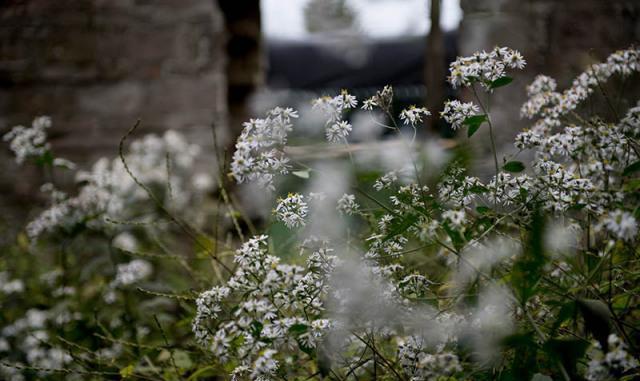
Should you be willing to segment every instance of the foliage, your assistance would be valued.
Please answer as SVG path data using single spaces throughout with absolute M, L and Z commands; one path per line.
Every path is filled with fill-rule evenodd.
M 493 93 L 515 82 L 512 71 L 524 68 L 525 61 L 516 50 L 497 48 L 458 59 L 451 65 L 450 84 L 471 89 L 476 101 L 449 101 L 440 115 L 455 128 L 467 127 L 467 138 L 489 140 L 495 172 L 488 180 L 469 175 L 464 160 L 415 141 L 415 132 L 431 112 L 414 106 L 399 113 L 400 119 L 415 131 L 409 141 L 394 116 L 392 87 L 387 87 L 361 103 L 376 124 L 397 132 L 397 138 L 379 152 L 382 164 L 355 150 L 350 141 L 356 128 L 347 120 L 359 101 L 346 91 L 313 102 L 325 118 L 326 151 L 338 149 L 348 158 L 324 163 L 292 157 L 290 139 L 298 113 L 290 108 L 277 108 L 245 124 L 228 170 L 235 182 L 255 182 L 280 194 L 267 235 L 257 233 L 227 192 L 225 177 L 217 178 L 217 202 L 206 201 L 212 182 L 194 174 L 196 149 L 176 133 L 134 141 L 125 152 L 123 138 L 119 159 L 98 161 L 91 172 L 78 171 L 78 193 L 71 197 L 49 184 L 42 189 L 50 195 L 51 206 L 34 219 L 0 262 L 2 374 L 15 379 L 202 379 L 303 380 L 307 379 L 460 380 L 609 380 L 638 378 L 638 288 L 640 273 L 638 245 L 640 103 L 611 120 L 582 106 L 585 101 L 603 99 L 614 115 L 619 115 L 604 87 L 611 76 L 629 77 L 640 70 L 640 50 L 617 51 L 601 64 L 593 65 L 560 94 L 553 79 L 539 75 L 527 89 L 529 97 L 521 115 L 537 121 L 517 136 L 513 156 L 498 158 L 489 103 Z M 45 123 L 38 119 L 30 129 L 19 127 L 6 137 L 21 163 L 29 159 L 49 170 L 64 170 L 46 142 Z M 284 192 L 286 177 L 305 190 Z M 524 150 L 532 154 L 533 160 L 515 160 Z M 352 170 L 350 178 L 343 179 L 345 160 Z M 216 217 L 206 215 L 208 204 Z M 36 257 L 42 266 L 31 266 Z M 388 116 L 390 126 L 379 120 Z

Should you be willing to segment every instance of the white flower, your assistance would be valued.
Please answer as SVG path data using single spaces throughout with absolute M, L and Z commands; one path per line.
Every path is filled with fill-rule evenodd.
M 326 137 L 328 141 L 332 143 L 336 143 L 343 142 L 352 130 L 351 124 L 345 121 L 339 121 L 326 128 Z
M 18 293 L 22 293 L 24 290 L 24 283 L 22 280 L 18 279 L 9 280 L 7 272 L 2 272 L 0 275 L 0 291 L 6 294 Z
M 447 220 L 453 227 L 461 227 L 465 221 L 466 215 L 464 211 L 465 210 L 446 210 L 442 215 L 443 219 Z
M 247 366 L 245 365 L 241 365 L 234 368 L 234 369 L 231 374 L 231 381 L 238 381 L 245 380 L 245 377 L 242 377 L 251 369 Z
M 359 205 L 355 201 L 355 196 L 351 194 L 343 194 L 343 196 L 338 200 L 337 205 L 337 209 L 340 213 L 348 215 L 352 215 L 356 213 L 359 209 Z
M 412 274 L 406 276 L 398 282 L 398 286 L 406 293 L 409 294 L 422 295 L 430 286 L 433 283 L 424 276 L 419 274 Z
M 505 64 L 510 68 L 515 69 L 519 69 L 521 70 L 525 68 L 526 62 L 521 54 L 517 51 L 510 51 L 505 55 L 504 60 Z
M 614 334 L 609 334 L 607 342 L 608 347 L 605 353 L 598 342 L 592 343 L 592 348 L 589 352 L 591 359 L 588 365 L 588 369 L 586 375 L 586 379 L 590 381 L 607 381 L 617 379 L 625 372 L 638 367 L 638 361 L 626 351 L 626 345 Z
M 451 128 L 455 130 L 459 129 L 462 125 L 465 120 L 469 117 L 475 115 L 479 112 L 479 107 L 472 102 L 463 103 L 457 100 L 449 100 L 445 103 L 443 111 L 439 114 L 444 118 L 446 122 L 451 124 Z
M 291 120 L 298 117 L 297 112 L 289 108 L 276 107 L 267 113 L 265 119 L 252 119 L 243 124 L 244 128 L 237 141 L 231 165 L 231 174 L 238 183 L 249 181 L 255 181 L 273 191 L 273 175 L 288 173 L 288 160 L 283 149 L 287 142 L 287 136 L 293 127 Z
M 268 349 L 263 352 L 261 356 L 257 358 L 253 364 L 253 368 L 251 371 L 251 378 L 255 380 L 269 379 L 274 374 L 278 367 L 278 361 L 273 358 L 278 352 L 272 349 Z
M 435 380 L 449 376 L 462 370 L 457 354 L 449 352 L 428 353 L 429 346 L 424 338 L 417 336 L 411 336 L 407 337 L 398 337 L 398 356 L 399 362 L 406 374 L 410 376 L 412 380 Z
M 496 47 L 490 52 L 484 52 L 476 53 L 469 57 L 458 57 L 455 61 L 450 64 L 450 73 L 448 80 L 454 88 L 462 86 L 471 86 L 478 81 L 486 90 L 491 90 L 491 82 L 506 75 L 506 69 L 523 69 L 526 63 L 519 52 L 505 47 Z
M 138 242 L 134 235 L 129 232 L 122 232 L 115 237 L 112 242 L 112 245 L 117 248 L 127 251 L 135 251 L 138 246 Z
M 404 124 L 410 124 L 414 126 L 418 123 L 422 123 L 423 119 L 423 115 L 425 117 L 432 115 L 426 108 L 422 107 L 417 107 L 413 105 L 408 108 L 409 109 L 404 109 L 400 114 L 400 119 L 404 121 Z
M 77 166 L 75 163 L 69 160 L 62 158 L 54 158 L 53 163 L 54 166 L 64 168 L 71 170 L 75 170 Z
M 545 75 L 537 75 L 532 83 L 526 87 L 527 95 L 531 97 L 539 94 L 552 92 L 556 90 L 557 84 L 555 79 Z
M 141 259 L 135 259 L 128 263 L 118 265 L 117 268 L 116 278 L 111 283 L 111 287 L 126 286 L 136 283 L 148 277 L 152 271 L 152 267 L 150 263 Z
M 340 94 L 334 97 L 325 96 L 315 99 L 312 104 L 312 107 L 319 110 L 328 117 L 327 124 L 335 123 L 341 120 L 344 110 L 356 108 L 358 102 L 355 96 L 349 94 L 346 90 L 342 90 Z
M 277 219 L 283 222 L 290 229 L 305 225 L 305 221 L 308 211 L 308 205 L 304 200 L 304 196 L 297 194 L 290 194 L 284 199 L 280 199 L 275 211 Z
M 393 98 L 393 88 L 387 84 L 381 91 L 377 91 L 374 96 L 364 101 L 362 108 L 364 110 L 371 110 L 375 107 L 379 107 L 381 109 L 385 111 L 389 111 Z
M 322 201 L 326 198 L 326 194 L 323 192 L 310 192 L 309 195 L 309 199 L 312 201 Z
M 638 233 L 638 227 L 636 219 L 634 218 L 632 214 L 626 211 L 616 210 L 611 212 L 608 217 L 604 219 L 604 226 L 612 233 L 620 239 L 626 241 L 632 241 Z
M 221 311 L 219 304 L 223 299 L 227 297 L 230 291 L 229 288 L 221 286 L 216 286 L 211 289 L 200 294 L 196 302 L 198 313 L 204 316 L 216 319 L 217 313 Z
M 392 171 L 387 173 L 381 177 L 377 179 L 373 186 L 375 190 L 380 191 L 383 189 L 389 188 L 390 186 L 398 180 L 397 172 L 396 171 Z
M 214 179 L 209 174 L 205 173 L 197 173 L 193 178 L 192 183 L 195 189 L 202 192 L 210 191 L 214 185 Z
M 78 225 L 85 225 L 94 229 L 105 229 L 106 219 L 127 220 L 127 214 L 138 212 L 140 202 L 149 201 L 149 195 L 137 185 L 124 166 L 120 158 L 101 158 L 95 162 L 90 170 L 76 172 L 76 181 L 81 185 L 77 195 L 70 197 L 51 186 L 45 186 L 41 189 L 50 194 L 52 205 L 28 224 L 26 229 L 30 239 L 35 240 L 44 233 L 72 229 Z M 157 189 L 164 189 L 166 193 L 157 195 L 172 208 L 197 213 L 197 210 L 187 208 L 189 202 L 201 195 L 205 190 L 196 188 L 191 180 L 195 160 L 200 150 L 198 146 L 188 143 L 182 135 L 169 129 L 163 136 L 147 135 L 140 139 L 132 141 L 125 158 L 129 169 L 139 181 Z
M 377 103 L 375 98 L 369 98 L 364 101 L 362 107 L 363 110 L 373 110 L 373 108 L 377 106 Z
M 538 76 L 527 89 L 530 98 L 523 106 L 520 113 L 524 116 L 531 118 L 536 115 L 557 119 L 573 111 L 584 101 L 603 83 L 615 74 L 627 76 L 640 70 L 640 49 L 632 48 L 614 53 L 607 58 L 606 62 L 592 65 L 574 80 L 571 87 L 561 93 L 555 92 L 556 82 L 546 76 Z
M 619 122 L 618 128 L 620 132 L 626 135 L 630 135 L 633 137 L 640 137 L 640 100 L 635 107 L 629 109 L 626 114 L 624 118 Z
M 0 352 L 7 352 L 10 350 L 10 346 L 8 341 L 4 338 L 0 337 Z
M 10 148 L 15 154 L 17 163 L 22 164 L 28 158 L 35 158 L 40 157 L 50 150 L 50 146 L 47 140 L 47 135 L 45 130 L 51 127 L 51 119 L 47 116 L 41 116 L 34 119 L 30 128 L 19 126 L 14 127 L 11 131 L 4 135 L 3 139 L 9 142 Z

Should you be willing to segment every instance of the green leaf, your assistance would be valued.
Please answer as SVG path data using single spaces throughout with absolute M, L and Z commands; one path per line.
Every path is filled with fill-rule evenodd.
M 483 194 L 487 192 L 488 190 L 487 188 L 482 186 L 476 185 L 472 186 L 469 189 L 470 192 L 476 194 Z
M 204 367 L 199 369 L 192 373 L 187 380 L 188 381 L 194 381 L 204 377 L 213 378 L 215 378 L 212 376 L 216 376 L 217 370 L 215 366 L 206 366 Z
M 294 324 L 290 327 L 288 331 L 293 334 L 298 335 L 307 332 L 308 328 L 308 326 L 304 324 L 301 324 L 297 323 L 299 324 Z
M 627 176 L 631 174 L 640 170 L 640 160 L 631 164 L 625 168 L 622 175 L 625 176 Z
M 251 334 L 255 337 L 260 337 L 263 327 L 263 324 L 260 322 L 256 320 L 255 320 L 250 323 L 250 328 Z
M 175 350 L 173 353 L 173 359 L 175 362 L 176 367 L 177 367 L 181 369 L 190 369 L 193 365 L 193 363 L 189 356 L 187 352 L 180 350 Z
M 524 332 L 510 335 L 504 338 L 501 343 L 505 348 L 509 348 L 514 350 L 513 364 L 511 368 L 513 375 L 516 380 L 526 380 L 531 378 L 533 373 L 536 369 L 536 359 L 539 348 L 535 340 L 533 332 Z
M 50 151 L 46 151 L 44 154 L 36 158 L 35 161 L 36 165 L 41 166 L 52 166 L 54 161 L 54 157 L 52 153 Z
M 552 381 L 554 380 L 550 377 L 540 373 L 536 373 L 531 379 L 531 381 Z
M 545 350 L 551 358 L 555 358 L 559 360 L 568 372 L 570 377 L 576 377 L 576 364 L 584 355 L 587 349 L 590 345 L 590 343 L 586 341 L 578 339 L 571 339 L 561 338 L 559 339 L 549 339 L 544 345 Z
M 505 164 L 504 164 L 503 168 L 505 171 L 517 173 L 522 171 L 525 169 L 525 165 L 522 162 L 518 161 L 510 161 Z
M 308 179 L 310 176 L 310 171 L 308 170 L 304 170 L 300 171 L 295 171 L 291 172 L 292 174 L 296 176 L 304 179 Z
M 211 238 L 204 234 L 198 234 L 195 238 L 194 246 L 194 250 L 198 258 L 208 258 L 211 254 L 214 249 L 215 245 L 215 241 Z
M 564 322 L 571 319 L 574 319 L 577 313 L 576 306 L 576 301 L 571 301 L 562 305 L 552 326 L 551 331 L 554 335 Z
M 495 80 L 490 83 L 490 89 L 494 89 L 500 87 L 505 86 L 509 84 L 513 81 L 513 78 L 508 76 L 504 76 Z
M 585 208 L 586 206 L 586 204 L 582 204 L 578 203 L 576 204 L 572 204 L 574 205 L 569 206 L 568 210 L 575 211 L 579 211 Z
M 468 136 L 469 138 L 473 136 L 479 129 L 480 128 L 480 124 L 477 125 L 469 126 L 468 131 Z
M 464 238 L 458 230 L 453 229 L 447 224 L 443 224 L 442 226 L 447 234 L 450 238 L 452 242 L 455 249 L 458 250 L 462 249 L 466 243 Z
M 119 372 L 122 378 L 125 379 L 130 377 L 134 374 L 135 368 L 136 367 L 132 364 L 131 364 L 126 367 L 121 369 L 120 370 Z
M 158 356 L 156 360 L 160 362 L 163 362 L 169 360 L 171 356 L 171 354 L 168 350 L 164 349 L 158 354 Z
M 317 348 L 317 362 L 320 373 L 323 377 L 327 377 L 330 373 L 332 368 L 332 360 L 330 355 L 327 351 L 326 347 L 320 344 Z
M 484 114 L 480 114 L 482 115 L 476 115 L 468 117 L 463 121 L 463 124 L 468 126 L 468 137 L 470 137 L 474 135 L 483 123 L 487 121 L 488 119 L 486 115 Z
M 236 336 L 231 342 L 231 348 L 235 349 L 239 348 L 243 345 L 245 341 L 245 337 L 242 335 L 238 335 L 240 336 Z
M 607 348 L 607 339 L 611 331 L 611 315 L 609 309 L 605 303 L 599 300 L 589 299 L 577 299 L 577 306 L 585 321 L 585 326 L 588 331 L 592 333 L 595 338 L 599 341 L 603 348 Z
M 478 206 L 477 205 L 476 210 L 479 214 L 484 214 L 488 213 L 491 209 L 489 207 L 483 206 Z
M 311 347 L 306 346 L 300 339 L 297 339 L 297 342 L 299 349 L 308 355 L 312 357 L 314 356 L 315 349 Z
M 640 179 L 631 179 L 624 185 L 623 190 L 627 192 L 633 192 L 639 190 L 640 190 Z
M 535 210 L 529 229 L 529 232 L 523 252 L 517 258 L 513 266 L 511 273 L 511 281 L 519 297 L 522 305 L 538 292 L 538 284 L 544 272 L 544 267 L 547 261 L 543 246 L 544 236 L 544 218 L 539 210 Z

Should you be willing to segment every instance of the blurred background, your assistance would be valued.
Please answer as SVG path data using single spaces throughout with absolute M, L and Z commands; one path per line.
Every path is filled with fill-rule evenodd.
M 158 0 L 5 0 L 0 1 L 0 135 L 16 124 L 28 125 L 36 115 L 51 115 L 54 125 L 49 134 L 56 154 L 87 166 L 101 156 L 116 156 L 119 140 L 139 117 L 143 122 L 137 134 L 176 129 L 207 149 L 213 162 L 211 125 L 224 145 L 230 149 L 243 121 L 277 105 L 307 109 L 313 97 L 335 94 L 344 88 L 361 99 L 388 85 L 394 85 L 399 110 L 408 104 L 425 105 L 436 115 L 445 99 L 469 97 L 445 86 L 448 63 L 457 56 L 502 45 L 522 51 L 529 65 L 505 91 L 500 91 L 493 107 L 500 149 L 509 150 L 516 132 L 527 126 L 518 116 L 518 109 L 525 99 L 524 87 L 540 72 L 557 78 L 562 89 L 590 63 L 605 58 L 609 53 L 640 41 L 640 1 L 636 0 Z M 0 151 L 0 218 L 3 226 L 18 226 L 33 206 L 42 175 L 36 167 L 16 166 L 5 144 Z M 421 132 L 421 140 L 442 142 L 455 137 L 452 130 L 433 117 Z M 471 149 L 481 157 L 490 149 L 478 138 Z M 354 140 L 384 139 L 384 135 L 360 136 L 354 132 Z M 322 124 L 309 127 L 310 133 L 322 134 Z

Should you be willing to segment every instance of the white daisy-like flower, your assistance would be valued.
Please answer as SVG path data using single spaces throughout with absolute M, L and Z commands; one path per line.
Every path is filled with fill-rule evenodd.
M 304 195 L 290 193 L 285 199 L 281 199 L 276 207 L 275 212 L 277 219 L 283 222 L 290 229 L 306 225 L 305 219 L 308 212 L 308 206 L 304 199 Z
M 355 214 L 359 210 L 360 206 L 356 203 L 354 195 L 350 194 L 345 194 L 337 201 L 337 210 L 341 213 L 347 215 L 351 215 Z
M 463 123 L 468 117 L 476 115 L 479 111 L 479 107 L 472 102 L 468 102 L 464 103 L 457 100 L 450 100 L 445 103 L 443 111 L 439 114 L 444 118 L 446 122 L 451 124 L 451 128 L 455 130 L 459 129 Z
M 352 130 L 352 125 L 345 121 L 340 121 L 333 124 L 326 129 L 326 137 L 328 141 L 332 143 L 336 143 L 343 142 Z
M 52 124 L 50 116 L 38 116 L 33 121 L 31 127 L 17 126 L 13 127 L 11 131 L 4 135 L 3 139 L 8 142 L 16 158 L 16 163 L 21 164 L 28 158 L 36 158 L 42 156 L 51 149 L 47 139 L 46 129 L 50 128 Z
M 464 210 L 446 210 L 442 215 L 443 219 L 444 219 L 449 222 L 452 226 L 457 227 L 461 227 L 463 224 L 465 220 L 466 216 L 466 214 Z
M 620 239 L 626 241 L 630 241 L 634 239 L 638 232 L 638 225 L 636 220 L 630 212 L 619 210 L 615 210 L 606 218 L 604 220 L 604 226 L 612 233 Z
M 423 117 L 426 117 L 432 115 L 426 108 L 422 107 L 416 107 L 414 104 L 407 109 L 404 109 L 400 114 L 400 118 L 406 125 L 410 124 L 414 126 L 418 123 L 423 123 Z

